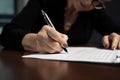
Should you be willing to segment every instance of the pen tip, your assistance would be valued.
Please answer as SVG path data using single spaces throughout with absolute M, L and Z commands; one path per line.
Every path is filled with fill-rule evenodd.
M 67 49 L 65 48 L 63 48 L 66 53 L 68 53 Z

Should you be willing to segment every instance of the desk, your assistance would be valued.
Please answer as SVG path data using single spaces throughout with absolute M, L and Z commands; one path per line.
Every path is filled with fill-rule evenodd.
M 95 64 L 85 63 L 69 62 L 51 61 L 47 60 L 31 59 L 24 59 L 21 57 L 24 52 L 13 51 L 7 50 L 2 50 L 4 51 L 0 51 L 0 80 L 120 80 L 120 65 L 111 65 Z

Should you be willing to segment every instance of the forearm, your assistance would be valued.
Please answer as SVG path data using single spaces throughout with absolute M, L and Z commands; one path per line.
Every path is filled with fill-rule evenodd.
M 4 47 L 8 49 L 13 49 L 17 50 L 15 49 L 19 50 L 23 50 L 23 48 L 21 44 L 21 42 L 24 36 L 27 32 L 24 31 L 20 29 L 15 29 L 11 30 L 11 28 L 15 28 L 15 24 L 13 27 L 13 25 L 9 26 L 11 25 L 7 26 L 5 26 L 2 32 L 1 37 L 1 42 Z

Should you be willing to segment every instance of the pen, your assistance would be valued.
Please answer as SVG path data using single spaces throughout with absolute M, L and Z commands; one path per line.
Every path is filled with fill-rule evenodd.
M 46 11 L 41 10 L 42 13 L 47 24 L 48 24 L 53 28 L 56 30 L 50 19 L 46 13 L 44 12 Z M 66 48 L 63 48 L 65 52 L 69 53 L 68 52 Z

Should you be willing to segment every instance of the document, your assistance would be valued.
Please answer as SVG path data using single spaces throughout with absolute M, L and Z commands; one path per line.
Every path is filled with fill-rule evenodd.
M 61 53 L 51 54 L 47 54 L 37 53 L 21 56 L 24 58 L 32 58 L 43 59 L 52 60 L 67 61 L 83 62 L 87 62 L 98 63 L 120 63 L 120 50 L 114 50 L 106 49 L 95 47 L 69 47 L 67 48 L 68 52 L 69 53 L 67 53 L 63 51 Z

